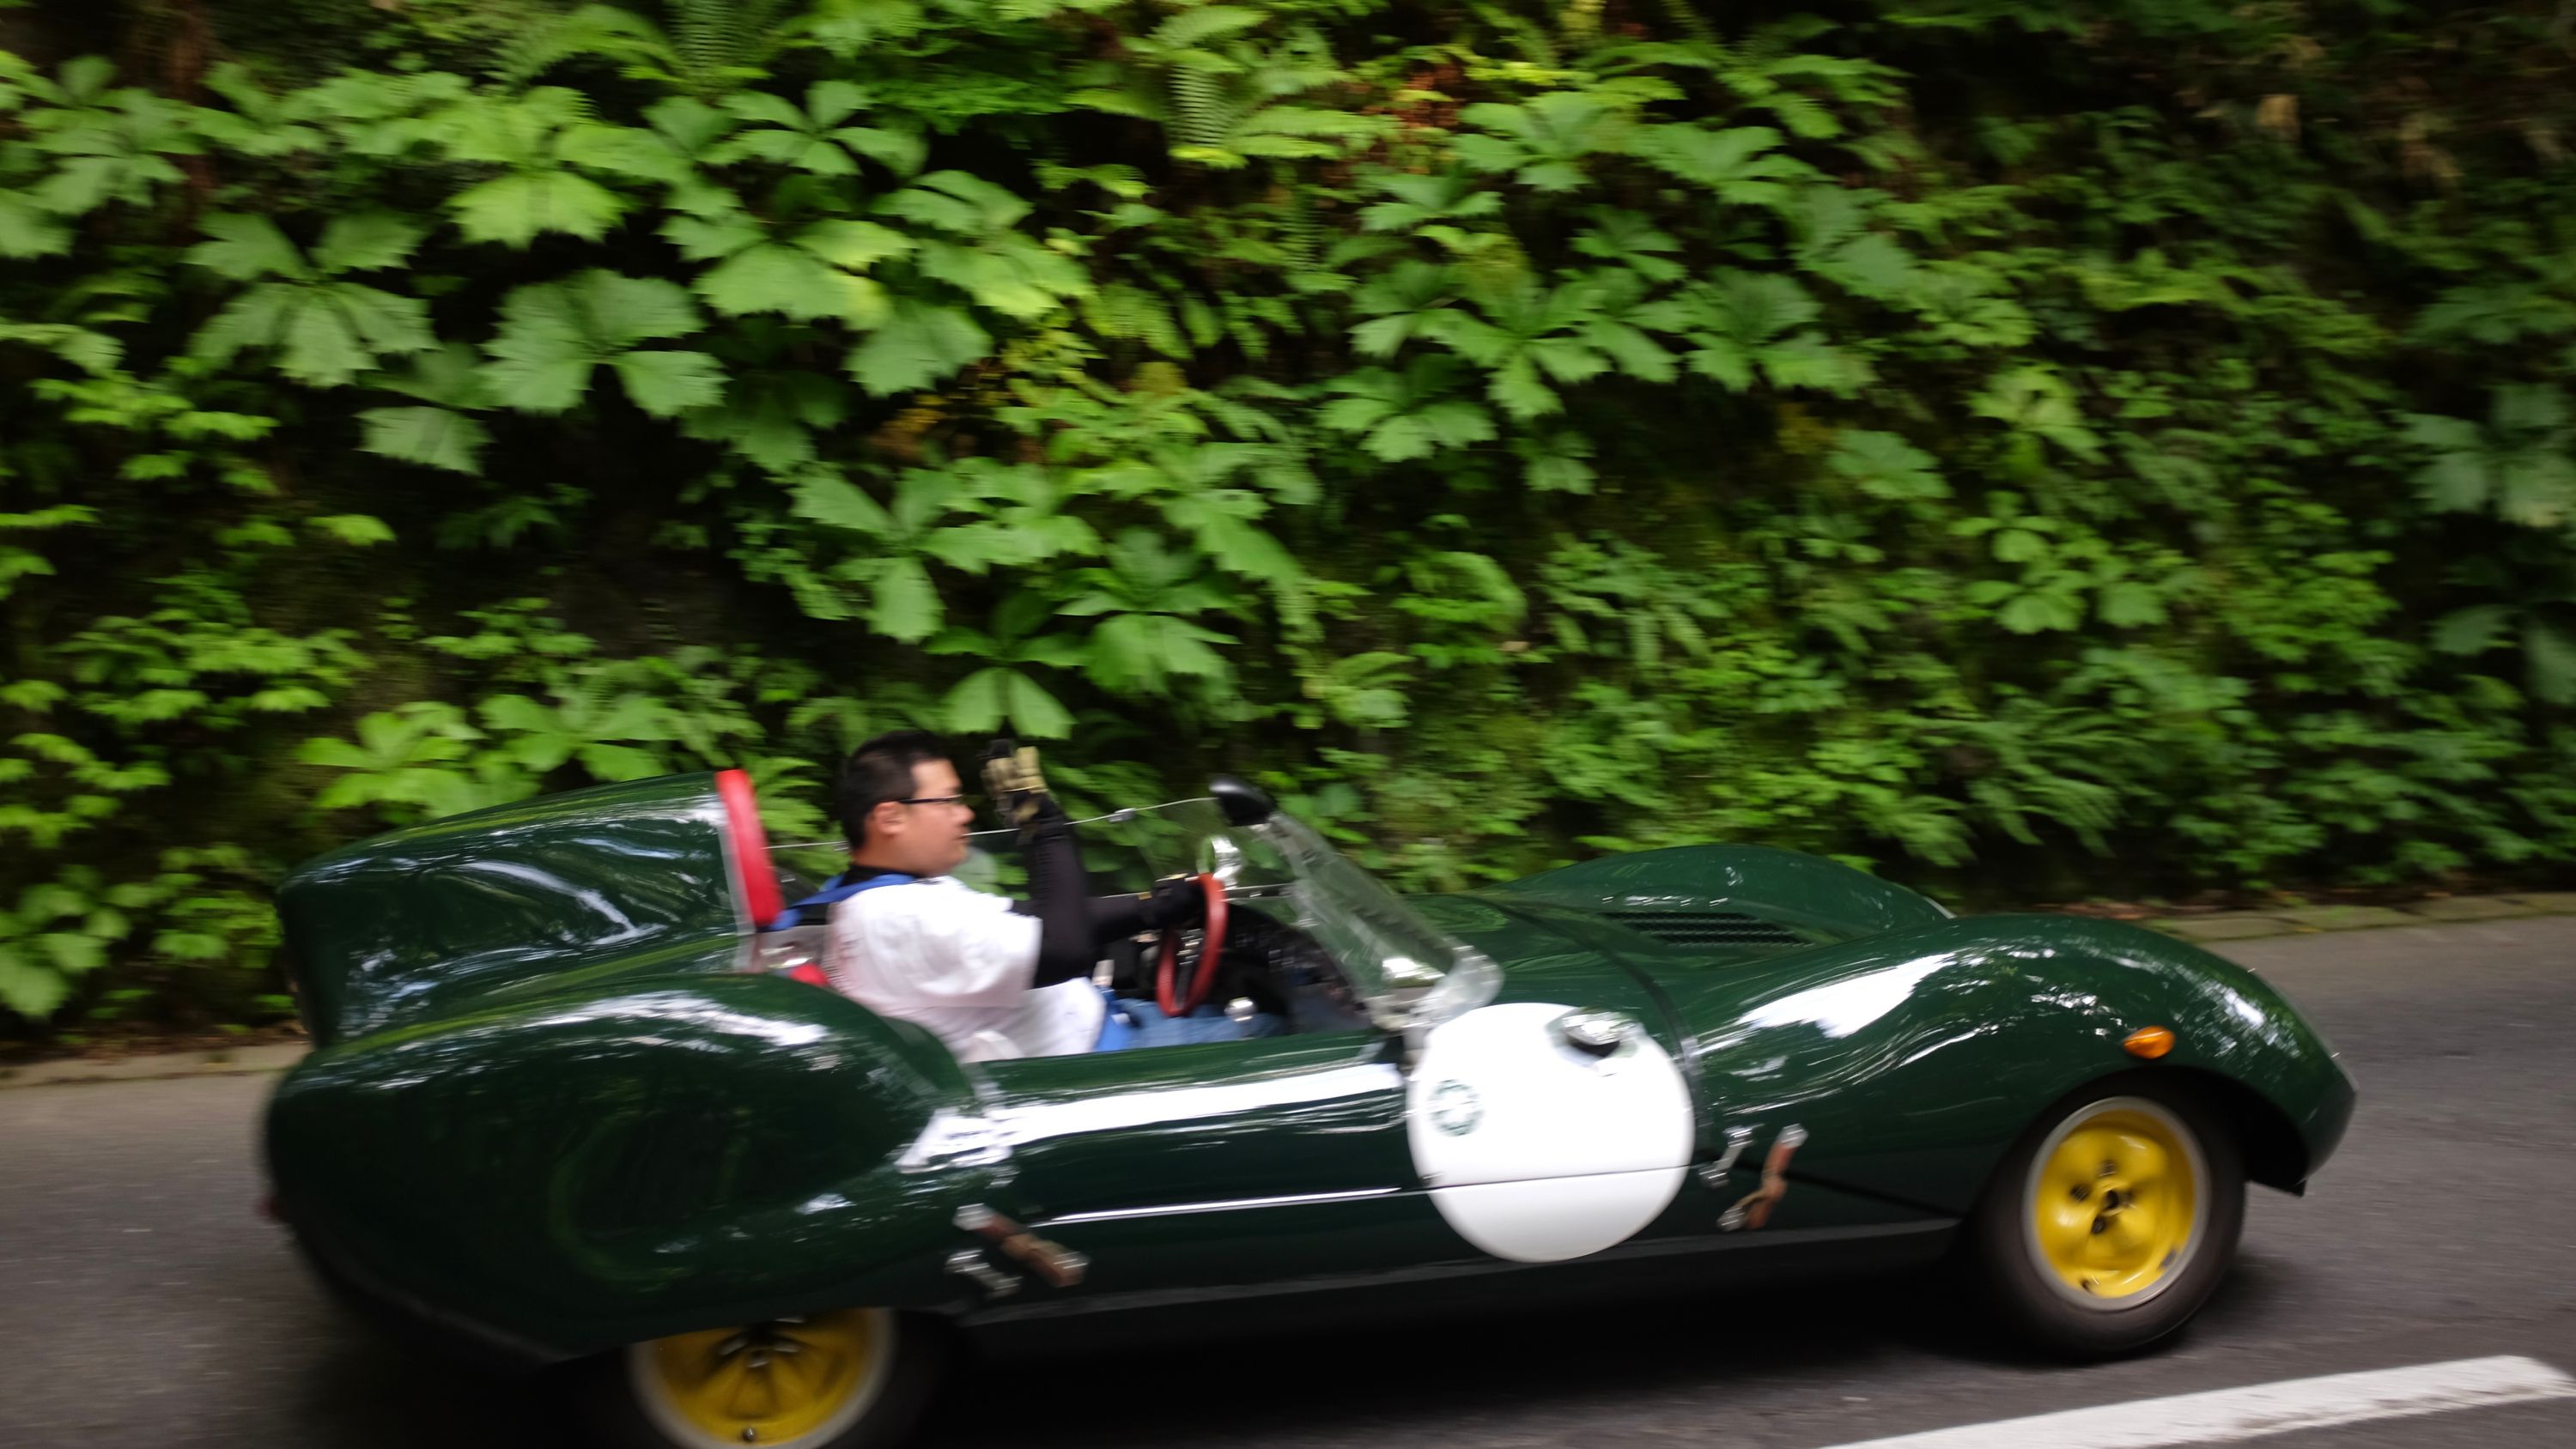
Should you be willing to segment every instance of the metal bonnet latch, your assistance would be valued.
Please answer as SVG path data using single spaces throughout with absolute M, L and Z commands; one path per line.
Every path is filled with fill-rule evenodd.
M 1062 1288 L 1080 1284 L 1089 1265 L 1085 1255 L 1035 1235 L 1019 1223 L 979 1203 L 960 1208 L 953 1219 L 959 1229 L 976 1234 L 1005 1257 L 1014 1268 L 1053 1287 Z M 1016 1292 L 1023 1281 L 988 1260 L 984 1247 L 959 1249 L 947 1259 L 948 1272 L 974 1280 L 995 1298 Z
M 1726 1210 L 1718 1223 L 1722 1232 L 1765 1227 L 1772 1211 L 1788 1190 L 1786 1170 L 1792 1156 L 1808 1139 L 1808 1133 L 1800 1125 L 1792 1124 L 1781 1130 L 1765 1156 L 1759 1187 Z

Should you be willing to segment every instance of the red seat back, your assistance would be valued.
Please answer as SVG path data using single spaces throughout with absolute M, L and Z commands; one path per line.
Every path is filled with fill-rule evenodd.
M 731 850 L 734 878 L 745 910 L 755 932 L 769 925 L 784 909 L 784 899 L 769 852 L 750 777 L 741 768 L 718 771 L 714 779 L 726 814 L 726 833 Z

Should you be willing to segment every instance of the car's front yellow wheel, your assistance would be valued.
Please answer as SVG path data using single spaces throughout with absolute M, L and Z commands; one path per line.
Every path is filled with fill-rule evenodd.
M 894 1442 L 918 1411 L 936 1366 L 927 1339 L 930 1326 L 883 1309 L 850 1309 L 691 1332 L 637 1344 L 602 1362 L 594 1399 L 595 1422 L 609 1442 L 649 1449 L 851 1449 Z
M 2073 1357 L 2099 1357 L 2134 1351 L 2176 1330 L 2196 1312 L 2226 1273 L 2241 1228 L 2245 1179 L 2238 1145 L 2190 1082 L 2167 1072 L 2126 1074 L 2070 1096 L 2040 1116 L 2006 1154 L 1969 1222 L 1962 1243 L 1989 1297 L 2008 1325 L 2040 1348 Z
M 2146 1098 L 2115 1098 L 2092 1103 L 2065 1117 L 2035 1153 L 2024 1192 L 2029 1249 L 2040 1272 L 2072 1303 L 2105 1310 L 2135 1304 L 2177 1282 L 2202 1244 L 2199 1210 L 2207 1168 L 2196 1137 L 2172 1111 Z

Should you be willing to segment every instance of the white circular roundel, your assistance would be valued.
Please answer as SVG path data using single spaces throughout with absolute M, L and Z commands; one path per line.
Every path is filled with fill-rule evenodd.
M 1693 1140 L 1692 1107 L 1681 1071 L 1639 1025 L 1604 1056 L 1568 1041 L 1558 1023 L 1575 1009 L 1547 1003 L 1514 1003 L 1478 1008 L 1429 1032 L 1408 1087 L 1407 1128 L 1411 1157 L 1443 1218 L 1468 1242 L 1494 1256 L 1521 1262 L 1559 1261 L 1601 1251 L 1633 1236 L 1661 1213 L 1679 1191 Z

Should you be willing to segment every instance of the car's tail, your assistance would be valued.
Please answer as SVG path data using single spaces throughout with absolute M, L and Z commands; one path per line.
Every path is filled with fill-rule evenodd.
M 287 965 L 308 1031 L 321 1046 L 435 1015 L 492 993 L 612 960 L 700 960 L 747 952 L 754 923 L 777 910 L 777 894 L 745 778 L 730 770 L 615 784 L 481 810 L 373 837 L 309 862 L 283 882 L 278 897 Z

